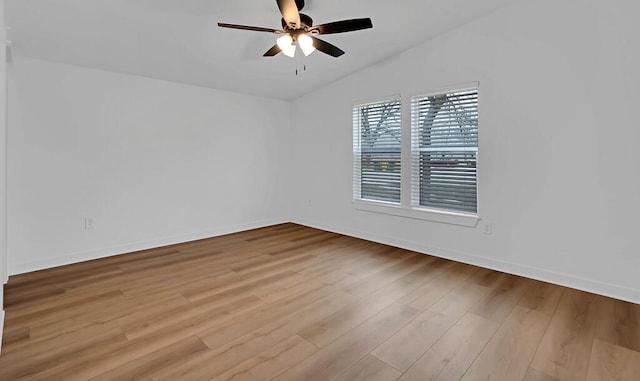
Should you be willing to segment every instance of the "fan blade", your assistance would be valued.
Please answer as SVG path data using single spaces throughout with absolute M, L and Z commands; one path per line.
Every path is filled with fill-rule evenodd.
M 331 34 L 348 32 L 372 28 L 373 26 L 372 22 L 370 18 L 361 18 L 359 19 L 353 19 L 334 22 L 329 23 L 316 26 L 311 28 L 311 32 L 317 30 L 319 34 Z
M 218 23 L 219 27 L 236 29 L 263 32 L 276 33 L 280 33 L 283 31 L 274 29 L 268 28 L 241 25 L 233 24 L 222 23 Z
M 316 49 L 322 52 L 334 57 L 338 57 L 346 53 L 339 48 L 327 42 L 312 36 L 311 37 L 313 40 L 313 44 Z
M 265 57 L 271 57 L 276 55 L 281 52 L 281 51 L 280 47 L 276 44 L 263 55 Z
M 296 29 L 300 27 L 300 17 L 298 8 L 296 4 L 295 0 L 276 0 L 281 13 L 283 18 L 287 23 L 289 25 L 293 24 Z

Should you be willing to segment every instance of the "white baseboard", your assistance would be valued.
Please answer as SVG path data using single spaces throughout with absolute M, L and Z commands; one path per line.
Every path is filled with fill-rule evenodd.
M 95 250 L 77 253 L 45 260 L 14 265 L 9 269 L 10 275 L 14 275 L 61 266 L 86 261 L 147 249 L 156 248 L 181 243 L 225 235 L 288 222 L 287 218 L 273 219 L 225 227 L 215 228 L 198 232 L 151 240 Z
M 423 243 L 403 240 L 393 237 L 375 234 L 345 227 L 297 219 L 293 223 L 367 240 L 456 261 L 503 272 L 551 283 L 630 302 L 640 305 L 640 290 L 633 289 L 618 285 L 587 279 L 572 275 L 559 273 L 539 268 L 527 266 L 509 262 L 496 260 L 467 253 L 430 246 Z
M 1 310 L 0 315 L 0 353 L 1 355 L 3 336 L 3 332 L 5 316 L 5 311 L 3 310 Z

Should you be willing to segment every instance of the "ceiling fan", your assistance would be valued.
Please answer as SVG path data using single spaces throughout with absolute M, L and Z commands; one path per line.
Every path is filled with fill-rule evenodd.
M 277 4 L 282 15 L 282 29 L 275 29 L 224 23 L 218 23 L 218 27 L 273 33 L 281 36 L 277 39 L 277 43 L 262 56 L 269 57 L 274 56 L 281 52 L 289 57 L 294 57 L 297 44 L 306 56 L 317 50 L 334 57 L 338 57 L 344 54 L 343 50 L 315 36 L 320 35 L 341 33 L 373 28 L 371 18 L 364 18 L 344 20 L 313 26 L 312 18 L 299 12 L 304 8 L 304 0 L 276 0 Z

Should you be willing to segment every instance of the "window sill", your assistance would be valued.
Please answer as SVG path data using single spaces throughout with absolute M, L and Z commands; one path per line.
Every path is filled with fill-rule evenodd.
M 416 219 L 462 226 L 469 227 L 476 227 L 480 218 L 476 215 L 427 209 L 415 208 L 408 209 L 401 206 L 389 203 L 378 203 L 355 200 L 353 202 L 356 210 L 364 211 L 395 216 Z

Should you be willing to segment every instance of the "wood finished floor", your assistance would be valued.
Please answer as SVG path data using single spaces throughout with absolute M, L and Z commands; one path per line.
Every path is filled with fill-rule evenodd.
M 401 380 L 640 380 L 640 306 L 579 291 L 291 224 L 286 224 L 216 238 L 145 251 L 11 277 L 5 290 L 6 320 L 0 364 L 0 380 L 308 380 L 372 381 Z

